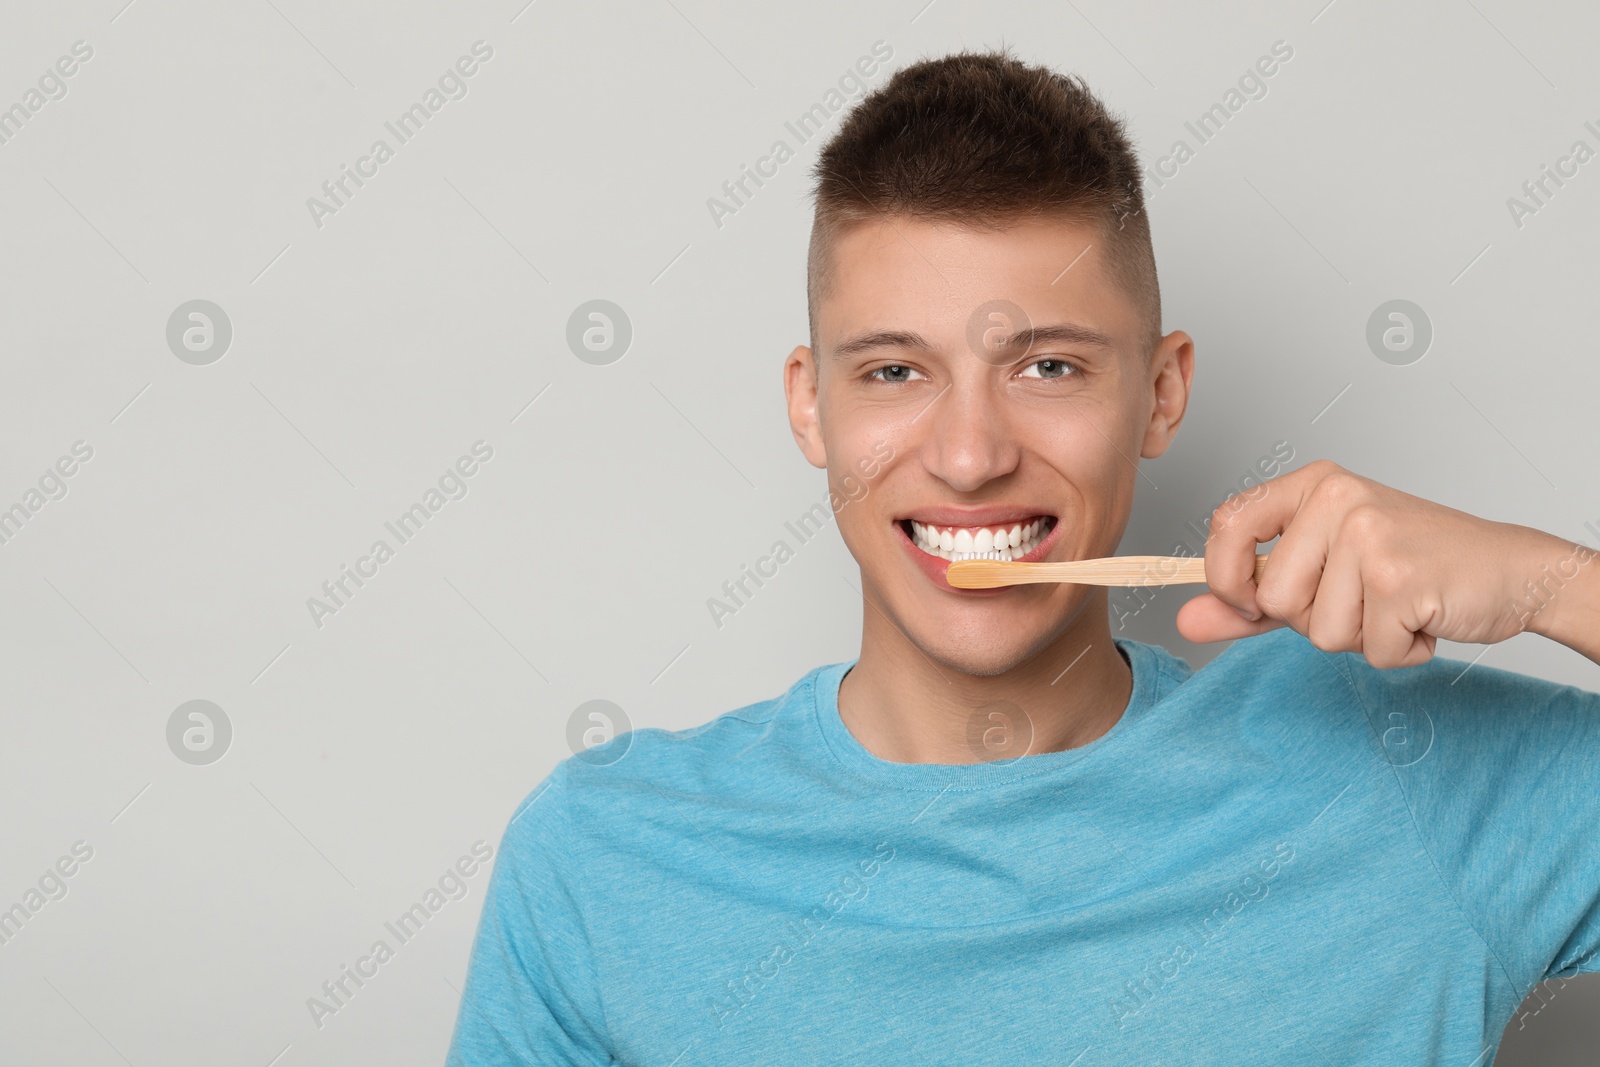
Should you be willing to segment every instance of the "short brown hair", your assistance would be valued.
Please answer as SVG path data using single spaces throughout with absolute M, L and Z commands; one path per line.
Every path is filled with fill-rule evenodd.
M 816 308 L 834 279 L 830 251 L 838 235 L 861 221 L 896 215 L 990 229 L 1033 216 L 1063 217 L 1098 225 L 1111 274 L 1131 297 L 1145 325 L 1146 359 L 1162 334 L 1159 289 L 1137 158 L 1122 121 L 1112 116 L 1081 79 L 1023 63 L 1002 50 L 988 53 L 964 52 L 918 62 L 901 70 L 854 108 L 821 154 L 813 170 L 816 205 L 808 258 L 808 307 L 814 349 Z

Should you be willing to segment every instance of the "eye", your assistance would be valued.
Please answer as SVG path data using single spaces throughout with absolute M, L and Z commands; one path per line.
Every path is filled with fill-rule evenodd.
M 1049 379 L 1056 379 L 1077 374 L 1077 370 L 1073 365 L 1058 359 L 1044 359 L 1035 362 L 1023 371 L 1021 376 Z
M 903 365 L 890 365 L 874 369 L 868 376 L 877 380 L 892 384 L 897 384 L 914 380 L 913 376 L 924 375 L 910 367 Z

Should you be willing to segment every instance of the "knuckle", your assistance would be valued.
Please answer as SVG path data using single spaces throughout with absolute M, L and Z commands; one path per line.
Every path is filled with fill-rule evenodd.
M 1321 479 L 1312 491 L 1311 496 L 1319 505 L 1330 506 L 1356 507 L 1367 499 L 1368 484 L 1366 480 L 1330 462 L 1330 469 Z
M 1255 590 L 1255 602 L 1262 612 L 1270 617 L 1294 624 L 1307 618 L 1311 602 L 1304 590 L 1290 583 L 1287 575 L 1275 580 L 1269 575 L 1265 575 Z
M 1411 586 L 1413 574 L 1411 566 L 1403 562 L 1392 559 L 1376 560 L 1371 564 L 1365 575 L 1365 584 L 1372 592 L 1381 597 L 1396 595 Z
M 1226 499 L 1213 510 L 1211 517 L 1208 535 L 1208 542 L 1229 530 L 1243 508 L 1245 501 L 1236 494 Z
M 1308 627 L 1306 636 L 1313 646 L 1324 652 L 1338 653 L 1355 650 L 1353 644 L 1347 636 L 1342 636 L 1326 622 L 1319 621 L 1314 617 Z
M 1269 582 L 1264 579 L 1257 589 L 1256 594 L 1256 602 L 1263 611 L 1277 617 L 1284 617 L 1284 611 L 1287 606 L 1284 591 L 1275 583 Z
M 1375 541 L 1382 537 L 1389 528 L 1390 517 L 1383 509 L 1373 504 L 1364 502 L 1355 504 L 1346 511 L 1340 522 L 1340 534 L 1351 536 L 1363 542 Z
M 1338 645 L 1339 643 L 1318 627 L 1312 626 L 1306 635 L 1309 642 L 1316 648 L 1324 652 L 1333 653 L 1343 651 Z

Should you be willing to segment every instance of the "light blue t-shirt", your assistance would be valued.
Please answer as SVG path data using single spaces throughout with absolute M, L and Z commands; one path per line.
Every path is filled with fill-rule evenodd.
M 562 762 L 510 818 L 490 882 L 448 1062 L 452 1065 L 1041 1064 L 1449 1064 L 1485 1067 L 1522 998 L 1541 980 L 1600 967 L 1600 694 L 1449 658 L 1382 672 L 1356 654 L 1325 654 L 1292 629 L 1241 640 L 1197 671 L 1159 647 L 1116 637 L 1134 672 L 1131 702 L 1112 730 L 1081 748 L 972 765 L 896 764 L 871 755 L 842 724 L 835 700 L 848 663 L 817 668 L 780 696 L 684 731 L 638 730 Z

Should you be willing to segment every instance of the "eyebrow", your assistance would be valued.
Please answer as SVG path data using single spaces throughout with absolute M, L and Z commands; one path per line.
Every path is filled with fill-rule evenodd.
M 1116 345 L 1110 336 L 1103 332 L 1083 325 L 1065 322 L 1034 327 L 1016 332 L 1001 343 L 1000 348 L 1006 350 L 1021 350 L 1041 344 L 1068 343 L 1100 347 L 1112 353 L 1116 353 Z M 898 330 L 881 330 L 865 333 L 844 341 L 834 347 L 834 357 L 840 359 L 883 348 L 904 348 L 933 351 L 935 347 L 917 332 Z

